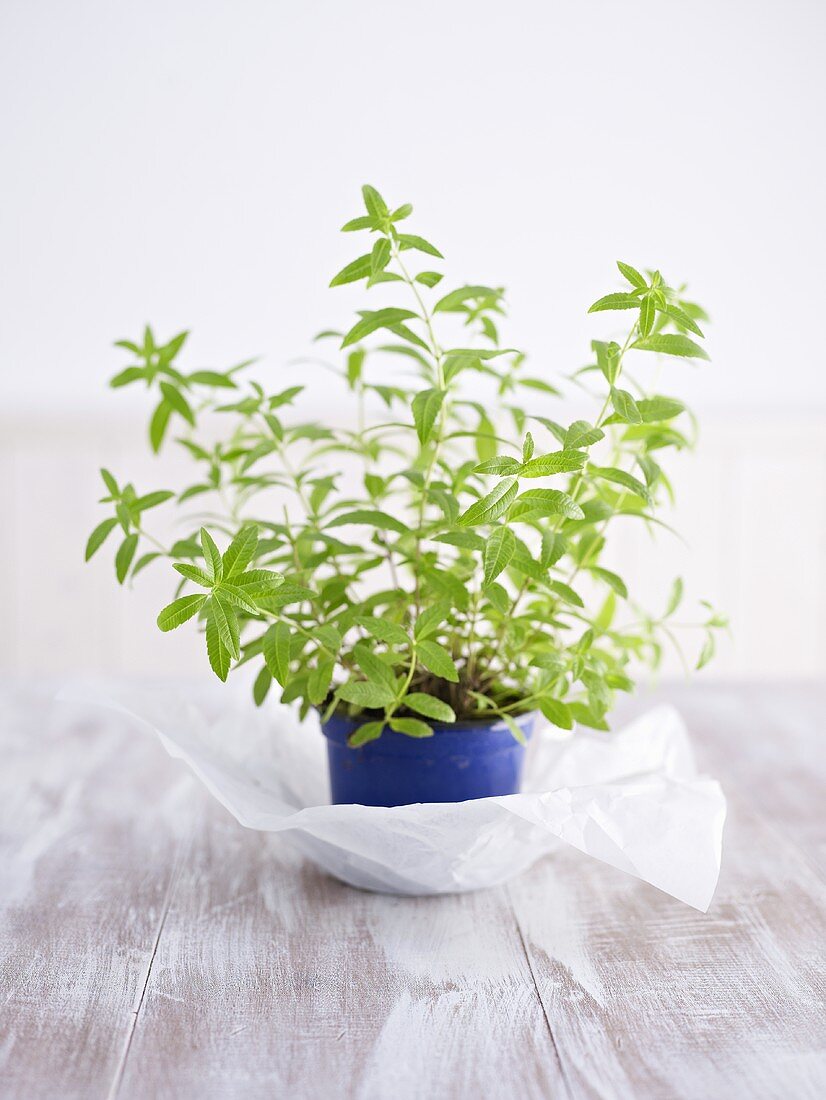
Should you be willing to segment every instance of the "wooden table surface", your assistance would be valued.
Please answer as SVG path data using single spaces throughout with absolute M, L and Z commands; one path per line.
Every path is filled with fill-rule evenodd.
M 9 688 L 0 697 L 0 1096 L 17 1098 L 174 1097 L 313 1098 L 505 1097 L 822 1098 L 826 1093 L 823 954 L 826 847 L 823 735 L 826 689 L 807 685 L 682 687 L 658 693 L 681 707 L 704 768 L 723 782 L 729 801 L 722 875 L 716 898 L 706 916 L 572 849 L 561 849 L 508 885 L 468 895 L 413 899 L 367 894 L 342 885 L 302 860 L 280 838 L 243 830 L 156 742 L 123 716 L 51 703 L 50 692 Z M 652 706 L 651 696 L 626 705 L 623 718 Z

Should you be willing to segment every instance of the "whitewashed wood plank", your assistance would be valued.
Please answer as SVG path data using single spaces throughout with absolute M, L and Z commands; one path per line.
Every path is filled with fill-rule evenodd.
M 4 446 L 0 435 L 0 514 L 3 518 L 3 530 L 0 536 L 0 600 L 4 609 L 4 628 L 0 634 L 0 670 L 10 670 L 15 666 L 16 652 L 16 640 L 20 634 L 23 623 L 15 579 L 17 575 L 16 544 L 16 531 L 18 520 L 14 488 L 16 460 L 10 448 Z
M 826 940 L 826 889 L 811 863 L 763 809 L 773 801 L 765 794 L 784 782 L 782 761 L 775 759 L 771 767 L 745 769 L 746 785 L 738 785 L 739 760 L 749 757 L 764 737 L 773 735 L 754 707 L 749 734 L 727 757 L 724 749 L 716 757 L 730 800 L 721 883 L 709 915 L 696 913 L 643 884 L 564 849 L 508 887 L 572 1095 L 615 1098 L 822 1097 L 826 1083 L 823 945 Z M 744 695 L 730 690 L 704 711 L 718 730 L 728 722 L 724 695 L 732 709 Z M 703 729 L 704 747 L 714 732 Z
M 797 845 L 826 881 L 826 814 L 822 811 L 826 798 L 826 753 L 822 750 L 826 728 L 826 687 L 813 681 L 782 685 L 776 683 L 727 686 L 712 684 L 670 684 L 656 696 L 674 703 L 685 717 L 703 769 L 735 785 L 768 823 Z M 640 709 L 639 699 L 633 708 Z
M 176 888 L 136 1028 L 120 1095 L 126 1098 L 156 1095 L 205 1098 L 290 1096 L 291 1100 L 328 1100 L 332 1096 L 404 1100 L 415 1097 L 500 1097 L 504 1091 L 527 1098 L 566 1096 L 554 1047 L 507 899 L 502 890 L 446 898 L 398 898 L 360 892 L 325 876 L 274 838 L 242 830 L 218 807 L 209 805 L 198 830 L 198 842 Z
M 108 715 L 80 722 L 66 709 L 56 714 L 48 698 L 30 693 L 4 693 L 0 707 L 3 766 L 0 773 L 0 1093 L 4 1098 L 80 1100 L 106 1095 L 122 1063 L 157 940 L 176 863 L 188 832 L 187 792 L 192 783 L 179 766 L 159 755 L 153 744 Z
M 673 690 L 704 752 L 727 782 L 734 803 L 720 894 L 707 918 L 635 881 L 564 849 L 506 889 L 453 898 L 403 899 L 360 893 L 330 880 L 272 838 L 242 830 L 185 779 L 152 740 L 108 721 L 52 727 L 42 700 L 24 721 L 7 703 L 0 724 L 9 745 L 0 782 L 3 843 L 0 937 L 4 1006 L 0 1035 L 0 1087 L 5 1097 L 116 1095 L 181 1097 L 492 1096 L 710 1097 L 817 1096 L 823 1091 L 823 889 L 808 849 L 823 836 L 816 801 L 823 763 L 814 764 L 806 784 L 805 752 L 821 729 L 822 690 Z M 189 828 L 197 837 L 189 853 L 183 847 Z

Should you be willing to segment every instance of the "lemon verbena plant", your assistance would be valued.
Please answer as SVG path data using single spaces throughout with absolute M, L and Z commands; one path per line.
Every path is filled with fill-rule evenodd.
M 183 491 L 139 492 L 102 470 L 110 516 L 97 526 L 87 543 L 87 559 L 118 529 L 115 569 L 120 584 L 157 562 L 169 562 L 179 585 L 174 600 L 159 613 L 158 626 L 166 632 L 193 619 L 204 634 L 209 664 L 222 681 L 233 668 L 255 664 L 254 699 L 260 705 L 276 683 L 282 700 L 360 718 L 352 745 L 377 738 L 386 727 L 414 737 L 430 736 L 433 723 L 502 717 L 521 738 L 512 716 L 534 708 L 563 729 L 578 723 L 605 730 L 614 692 L 632 690 L 633 669 L 658 663 L 683 592 L 678 579 L 661 614 L 638 608 L 624 579 L 603 564 L 604 549 L 617 522 L 658 525 L 657 504 L 672 493 L 662 460 L 691 444 L 692 422 L 681 400 L 645 388 L 633 366 L 650 359 L 703 359 L 703 311 L 653 272 L 618 263 L 624 287 L 595 301 L 590 312 L 617 311 L 627 323 L 617 340 L 593 340 L 589 363 L 565 378 L 530 373 L 522 353 L 500 343 L 504 291 L 494 286 L 463 285 L 444 293 L 439 249 L 406 229 L 411 205 L 390 209 L 374 187 L 363 187 L 364 212 L 342 228 L 367 240 L 359 255 L 333 278 L 331 286 L 360 283 L 380 300 L 345 331 L 321 333 L 353 410 L 338 424 L 295 416 L 305 386 L 276 387 L 247 379 L 248 361 L 226 370 L 186 370 L 180 361 L 186 333 L 160 344 L 148 327 L 141 342 L 118 341 L 133 360 L 110 381 L 113 387 L 141 383 L 156 396 L 148 433 L 155 453 L 172 435 L 199 471 Z M 167 503 L 183 508 L 183 529 L 171 545 L 148 531 L 149 514 Z M 560 385 L 595 401 L 590 419 L 569 419 Z M 709 659 L 721 618 L 706 605 L 701 665 Z

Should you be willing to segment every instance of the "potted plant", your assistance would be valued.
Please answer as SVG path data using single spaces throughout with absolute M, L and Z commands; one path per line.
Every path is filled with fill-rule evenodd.
M 614 693 L 633 690 L 632 666 L 657 665 L 683 590 L 677 580 L 663 615 L 648 615 L 631 601 L 625 581 L 601 562 L 612 528 L 618 521 L 658 525 L 657 500 L 672 493 L 662 457 L 690 444 L 684 403 L 649 389 L 628 368 L 661 358 L 702 359 L 703 311 L 653 273 L 618 263 L 625 287 L 596 300 L 589 312 L 619 311 L 628 322 L 621 340 L 593 340 L 590 361 L 570 378 L 597 401 L 592 418 L 569 420 L 558 386 L 567 380 L 528 372 L 523 354 L 500 343 L 503 289 L 471 284 L 444 291 L 437 247 L 405 229 L 411 205 L 390 209 L 374 187 L 363 187 L 365 211 L 342 228 L 368 238 L 359 255 L 332 279 L 332 287 L 361 282 L 380 300 L 345 331 L 319 334 L 334 350 L 332 368 L 353 410 L 340 426 L 293 418 L 304 385 L 274 388 L 247 378 L 248 361 L 226 370 L 184 370 L 179 361 L 187 332 L 159 344 L 148 327 L 141 342 L 118 341 L 133 360 L 110 381 L 113 388 L 141 382 L 156 396 L 148 437 L 156 454 L 169 436 L 188 452 L 199 472 L 188 488 L 141 493 L 102 470 L 111 515 L 95 528 L 86 547 L 87 560 L 118 529 L 115 571 L 121 585 L 155 562 L 171 562 L 179 583 L 174 599 L 157 617 L 162 632 L 195 620 L 204 634 L 209 664 L 222 682 L 237 667 L 257 666 L 252 695 L 260 706 L 276 684 L 283 702 L 318 709 L 328 746 L 333 801 L 387 806 L 422 801 L 453 801 L 518 792 L 523 756 L 536 713 L 566 731 L 577 724 L 605 731 Z M 147 531 L 147 514 L 168 502 L 191 509 L 183 535 L 169 545 Z M 698 667 L 710 659 L 721 618 L 708 609 Z

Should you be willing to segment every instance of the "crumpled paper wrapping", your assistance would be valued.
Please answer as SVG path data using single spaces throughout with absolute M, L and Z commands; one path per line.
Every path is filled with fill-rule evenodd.
M 105 703 L 153 728 L 170 755 L 183 759 L 219 802 L 245 827 L 284 834 L 304 854 L 334 876 L 359 888 L 399 894 L 419 895 L 461 892 L 499 884 L 519 874 L 561 841 L 649 883 L 700 910 L 708 910 L 718 880 L 726 802 L 718 782 L 697 773 L 685 726 L 674 707 L 658 706 L 619 731 L 608 734 L 579 730 L 571 736 L 539 725 L 528 748 L 522 794 L 447 804 L 418 804 L 394 808 L 330 805 L 325 744 L 315 715 L 300 723 L 293 709 L 269 703 L 259 710 L 226 690 L 220 698 L 209 692 L 183 696 L 159 691 L 108 688 L 64 691 L 61 698 Z

